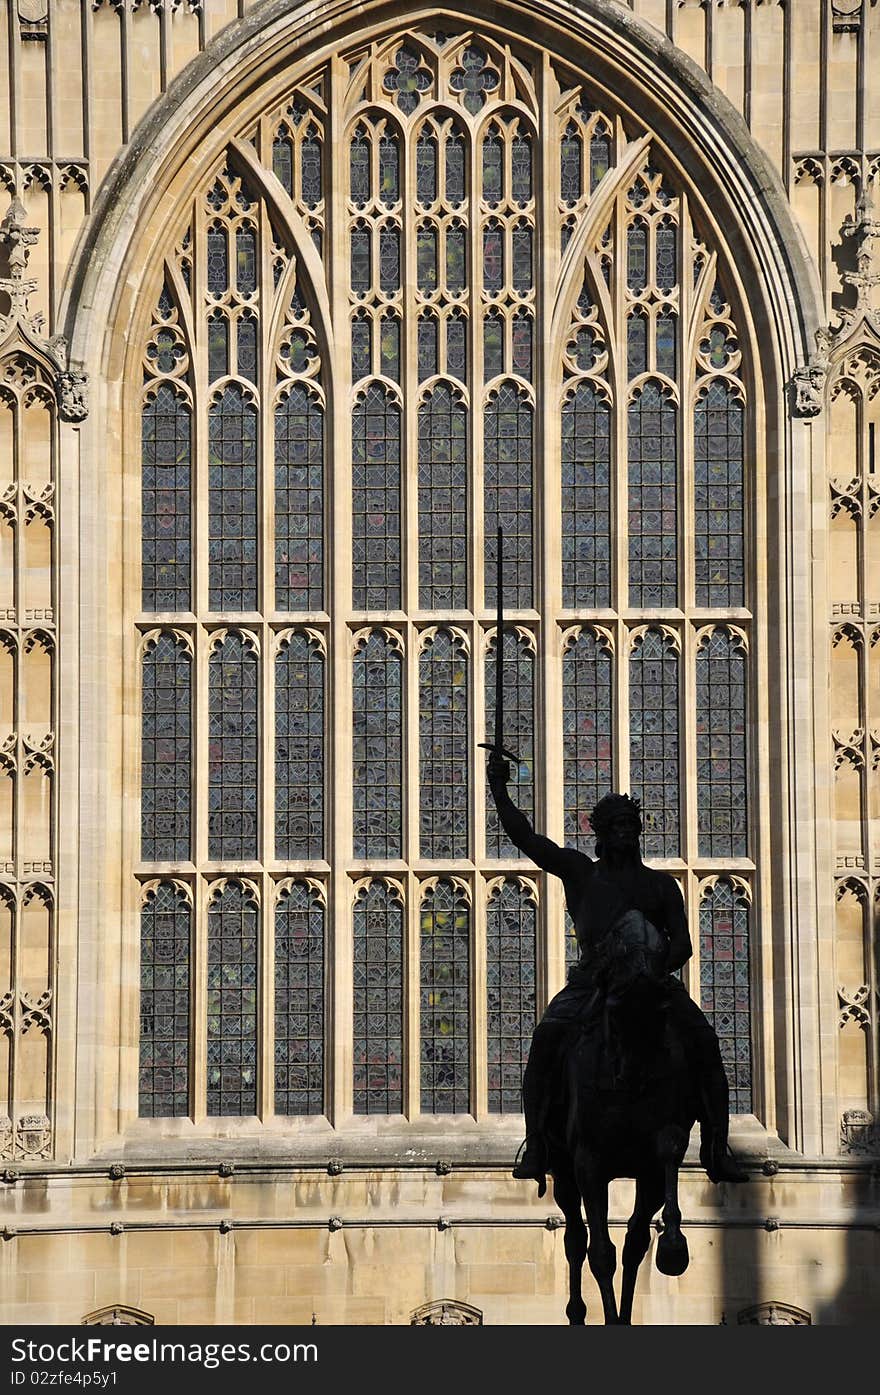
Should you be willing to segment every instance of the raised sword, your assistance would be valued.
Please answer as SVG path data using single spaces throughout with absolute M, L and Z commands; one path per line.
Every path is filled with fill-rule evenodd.
M 503 564 L 503 528 L 499 525 L 497 531 L 496 578 L 496 660 L 495 685 L 494 742 L 478 743 L 481 748 L 497 751 L 501 755 L 518 765 L 520 758 L 503 746 L 503 693 L 504 689 L 503 674 L 503 593 L 502 586 Z

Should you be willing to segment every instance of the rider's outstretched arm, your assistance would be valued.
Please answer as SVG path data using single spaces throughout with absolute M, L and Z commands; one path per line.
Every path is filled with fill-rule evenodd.
M 573 869 L 573 862 L 590 861 L 586 856 L 572 849 L 563 848 L 544 836 L 535 833 L 526 817 L 513 803 L 508 793 L 507 785 L 510 775 L 510 766 L 505 758 L 493 749 L 488 760 L 488 780 L 501 824 L 512 843 L 542 869 L 563 878 L 569 876 Z

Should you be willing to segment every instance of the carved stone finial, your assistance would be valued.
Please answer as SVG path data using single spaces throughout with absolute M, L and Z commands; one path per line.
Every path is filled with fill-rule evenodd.
M 869 189 L 865 186 L 857 200 L 855 216 L 843 223 L 841 231 L 851 242 L 856 264 L 856 270 L 843 270 L 842 280 L 855 289 L 856 303 L 852 313 L 857 314 L 861 311 L 876 314 L 877 308 L 875 292 L 880 283 L 880 219 L 873 216 L 873 207 Z
M 10 311 L 6 319 L 11 322 L 18 322 L 28 326 L 33 333 L 39 333 L 43 324 L 43 314 L 29 314 L 28 301 L 37 288 L 36 280 L 26 277 L 30 249 L 39 239 L 39 228 L 27 225 L 27 213 L 17 195 L 12 201 L 0 225 L 0 244 L 6 248 L 9 276 L 0 278 L 0 290 L 8 296 L 10 301 Z

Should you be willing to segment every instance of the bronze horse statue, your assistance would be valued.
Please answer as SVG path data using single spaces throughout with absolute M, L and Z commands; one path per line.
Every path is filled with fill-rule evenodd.
M 657 1242 L 656 1265 L 663 1274 L 679 1276 L 690 1262 L 678 1201 L 678 1174 L 698 1112 L 699 1086 L 669 1017 L 663 983 L 635 972 L 616 983 L 583 1022 L 573 1026 L 562 1047 L 557 1084 L 545 1118 L 544 1135 L 555 1200 L 565 1218 L 565 1251 L 569 1269 L 569 1296 L 566 1312 L 570 1325 L 584 1325 L 587 1313 L 581 1290 L 582 1269 L 586 1258 L 600 1290 L 606 1324 L 630 1325 L 638 1269 L 650 1245 L 652 1219 L 662 1206 L 662 1231 Z M 613 1287 L 617 1256 L 608 1229 L 608 1190 L 611 1180 L 623 1177 L 635 1178 L 635 1205 L 627 1227 L 619 1308 Z

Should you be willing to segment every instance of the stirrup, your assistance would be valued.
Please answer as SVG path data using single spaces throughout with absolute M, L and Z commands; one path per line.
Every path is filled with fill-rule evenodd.
M 518 1180 L 532 1180 L 538 1182 L 538 1198 L 542 1198 L 546 1192 L 546 1175 L 545 1166 L 536 1164 L 529 1168 L 523 1168 L 523 1163 L 531 1139 L 534 1147 L 541 1150 L 542 1155 L 546 1155 L 546 1149 L 539 1135 L 535 1142 L 535 1135 L 527 1135 L 517 1152 L 512 1171 L 513 1177 Z M 541 1164 L 545 1163 L 542 1157 Z

